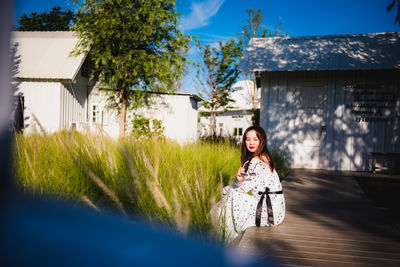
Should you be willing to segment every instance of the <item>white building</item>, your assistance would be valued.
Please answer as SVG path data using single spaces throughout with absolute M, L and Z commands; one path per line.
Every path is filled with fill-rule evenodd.
M 202 99 L 195 94 L 177 93 L 147 92 L 144 100 L 145 104 L 137 109 L 127 112 L 126 122 L 128 133 L 131 128 L 130 123 L 134 118 L 141 118 L 141 117 L 160 120 L 163 124 L 165 136 L 182 144 L 197 141 L 198 102 Z M 90 111 L 90 123 L 96 125 L 98 130 L 103 131 L 108 135 L 112 137 L 118 137 L 119 130 L 118 117 L 117 111 L 108 107 L 107 102 L 108 95 L 105 91 L 101 91 L 95 86 L 89 95 Z
M 240 141 L 245 130 L 245 129 L 252 125 L 253 108 L 259 109 L 260 105 L 260 89 L 254 87 L 253 81 L 249 80 L 240 80 L 232 86 L 232 90 L 231 97 L 234 101 L 225 112 L 221 112 L 221 108 L 217 113 L 216 120 L 216 132 L 217 136 L 229 136 L 234 137 Z M 210 135 L 210 118 L 206 115 L 202 115 L 200 118 L 199 132 L 202 137 Z M 203 107 L 200 107 L 199 111 L 207 112 L 208 110 Z
M 43 130 L 49 133 L 66 129 L 75 129 L 83 131 L 101 132 L 112 137 L 118 137 L 118 121 L 117 112 L 107 107 L 106 96 L 103 91 L 99 91 L 94 83 L 90 83 L 88 79 L 88 66 L 85 55 L 75 56 L 70 55 L 78 40 L 73 32 L 12 32 L 12 46 L 16 48 L 17 72 L 12 79 L 17 83 L 18 90 L 16 94 L 22 93 L 24 100 L 24 133 L 39 132 Z M 189 142 L 195 140 L 197 136 L 197 102 L 201 100 L 198 96 L 190 94 L 153 94 L 151 104 L 136 111 L 136 115 L 162 120 L 166 136 L 181 143 Z M 133 112 L 127 114 L 127 121 L 134 117 Z
M 400 152 L 400 33 L 377 33 L 369 34 L 305 37 L 254 38 L 250 42 L 246 52 L 239 66 L 240 70 L 258 72 L 262 75 L 261 90 L 260 125 L 266 130 L 270 145 L 288 150 L 293 168 L 313 168 L 337 170 L 366 171 L 371 170 L 372 152 L 383 152 L 391 157 Z
M 40 125 L 48 132 L 52 132 L 70 128 L 73 123 L 87 122 L 87 95 L 89 94 L 88 79 L 82 75 L 81 68 L 85 59 L 83 55 L 76 57 L 70 57 L 69 54 L 75 46 L 77 39 L 73 36 L 72 32 L 12 32 L 12 42 L 17 48 L 16 56 L 19 63 L 17 67 L 18 73 L 12 78 L 19 82 L 18 89 L 18 93 L 23 93 L 25 108 L 24 112 L 25 122 L 25 131 L 28 133 L 35 131 L 39 131 Z

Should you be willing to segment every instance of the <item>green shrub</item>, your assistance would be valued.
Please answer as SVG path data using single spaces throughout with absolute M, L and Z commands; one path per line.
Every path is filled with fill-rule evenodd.
M 203 143 L 216 144 L 220 144 L 233 146 L 238 148 L 239 150 L 241 145 L 233 136 L 204 136 L 200 138 L 199 141 Z
M 289 173 L 290 169 L 290 162 L 289 162 L 287 153 L 284 151 L 275 147 L 269 150 L 276 166 L 276 169 L 279 176 L 282 181 Z
M 163 138 L 164 136 L 165 129 L 162 124 L 162 120 L 152 119 L 142 117 L 140 118 L 136 118 L 131 121 L 132 134 L 137 138 L 145 137 L 150 138 L 156 137 L 157 138 Z

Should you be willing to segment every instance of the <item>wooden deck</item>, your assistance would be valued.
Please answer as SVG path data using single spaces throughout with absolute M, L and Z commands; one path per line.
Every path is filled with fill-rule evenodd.
M 353 177 L 360 174 L 348 172 L 336 172 L 316 170 L 293 170 L 283 183 L 287 208 L 286 218 L 281 225 L 274 227 L 252 227 L 247 229 L 238 246 L 248 253 L 257 253 L 262 257 L 272 261 L 276 260 L 280 265 L 287 266 L 400 266 L 400 235 L 392 225 L 365 195 Z

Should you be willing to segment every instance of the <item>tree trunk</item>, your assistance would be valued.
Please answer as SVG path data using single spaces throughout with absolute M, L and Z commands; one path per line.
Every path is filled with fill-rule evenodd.
M 215 111 L 211 111 L 210 114 L 210 136 L 212 137 L 214 136 L 215 124 L 215 115 L 216 117 Z
M 127 101 L 128 103 L 127 96 L 127 92 L 125 88 L 121 88 L 123 89 L 120 89 L 121 103 L 121 107 L 119 117 L 119 137 L 121 138 L 125 137 L 125 131 L 126 117 Z

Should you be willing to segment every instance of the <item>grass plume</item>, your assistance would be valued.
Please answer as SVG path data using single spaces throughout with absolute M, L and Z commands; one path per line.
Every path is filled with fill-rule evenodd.
M 199 142 L 182 146 L 169 140 L 147 139 L 136 140 L 131 138 L 115 140 L 99 135 L 85 135 L 75 132 L 65 132 L 43 135 L 38 134 L 26 136 L 16 135 L 14 150 L 14 164 L 18 187 L 23 191 L 38 195 L 50 196 L 86 205 L 97 210 L 118 212 L 128 217 L 140 215 L 147 221 L 162 223 L 171 229 L 186 234 L 196 234 L 218 240 L 215 234 L 218 232 L 211 220 L 210 212 L 220 198 L 221 186 L 232 183 L 237 169 L 240 165 L 240 149 L 231 143 L 221 143 Z

